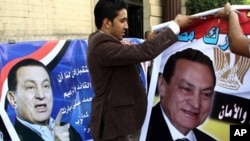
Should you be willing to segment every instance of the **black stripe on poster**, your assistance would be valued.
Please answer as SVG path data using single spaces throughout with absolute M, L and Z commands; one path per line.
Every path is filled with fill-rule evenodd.
M 58 54 L 58 55 L 55 56 L 55 57 L 47 66 L 50 72 L 55 68 L 64 55 L 68 48 L 71 41 L 72 40 L 67 40 Z
M 237 124 L 249 124 L 250 120 L 249 116 L 250 110 L 250 100 L 248 99 L 232 95 L 216 92 L 215 94 L 214 101 L 212 109 L 211 114 L 210 113 L 211 118 L 225 122 Z

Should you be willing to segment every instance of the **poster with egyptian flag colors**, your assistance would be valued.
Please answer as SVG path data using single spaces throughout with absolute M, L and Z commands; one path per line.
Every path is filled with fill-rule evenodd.
M 250 121 L 250 59 L 230 52 L 227 32 L 228 28 L 228 23 L 221 19 L 214 18 L 214 14 L 222 8 L 218 8 L 196 14 L 194 15 L 202 17 L 200 19 L 195 21 L 195 24 L 182 31 L 178 36 L 178 42 L 174 44 L 157 57 L 154 60 L 151 81 L 149 88 L 148 101 L 149 99 L 147 116 L 144 123 L 140 141 L 145 141 L 149 119 L 152 107 L 159 101 L 159 97 L 155 95 L 158 73 L 162 72 L 166 61 L 171 54 L 186 48 L 192 48 L 197 49 L 208 55 L 213 62 L 215 71 L 216 72 L 217 82 L 215 89 L 214 101 L 212 110 L 207 120 L 200 126 L 198 128 L 220 141 L 230 141 L 230 131 L 229 129 L 231 124 L 245 124 L 249 125 Z M 250 6 L 236 5 L 232 5 L 232 9 L 237 9 L 241 26 L 243 31 L 248 39 L 250 35 Z M 166 22 L 152 27 L 152 30 L 159 31 L 168 26 L 170 22 Z
M 15 109 L 9 102 L 7 99 L 8 85 L 8 74 L 11 68 L 18 62 L 26 58 L 31 58 L 42 62 L 48 69 L 50 73 L 53 98 L 53 106 L 51 114 L 51 118 L 55 119 L 60 109 L 62 112 L 62 117 L 61 122 L 65 122 L 70 123 L 73 128 L 78 132 L 83 140 L 87 140 L 91 139 L 90 130 L 88 126 L 89 120 L 91 102 L 94 94 L 90 82 L 86 61 L 87 41 L 85 40 L 47 40 L 43 41 L 31 41 L 12 43 L 4 43 L 0 44 L 0 71 L 1 69 L 0 78 L 0 101 L 1 117 L 4 117 L 3 122 L 8 132 L 11 136 L 11 141 L 19 141 L 22 134 L 17 135 L 16 131 L 14 127 L 17 119 Z M 40 109 L 42 109 L 42 104 L 46 107 L 45 100 L 41 100 L 38 103 L 35 97 L 31 102 L 29 97 L 25 102 L 30 103 L 30 106 L 38 107 L 40 102 Z M 32 84 L 25 84 L 34 89 L 40 86 L 36 86 L 33 79 Z M 21 108 L 31 109 L 28 107 L 18 107 Z M 31 138 L 34 135 L 29 132 Z M 46 101 L 49 101 L 47 96 Z M 35 74 L 38 76 L 42 74 Z M 35 127 L 29 129 L 34 129 Z M 37 91 L 35 95 L 37 95 Z
M 31 58 L 39 61 L 46 65 L 50 73 L 51 80 L 51 85 L 53 96 L 53 105 L 51 114 L 51 118 L 55 119 L 60 109 L 62 112 L 62 117 L 61 122 L 68 123 L 78 132 L 82 139 L 82 141 L 89 141 L 93 140 L 91 135 L 89 126 L 91 110 L 91 103 L 94 95 L 89 74 L 86 57 L 87 53 L 88 43 L 87 39 L 70 39 L 68 40 L 56 40 L 34 41 L 28 41 L 12 43 L 0 43 L 0 116 L 0 141 L 2 137 L 6 141 L 20 141 L 21 133 L 17 134 L 14 126 L 17 119 L 15 109 L 9 102 L 7 99 L 9 71 L 16 63 L 26 58 Z M 145 89 L 147 89 L 146 73 L 147 67 L 143 61 L 140 66 L 138 63 L 138 71 Z M 127 44 L 139 44 L 143 42 L 143 39 L 133 38 L 127 38 L 122 40 L 122 43 Z M 39 107 L 40 105 L 47 105 L 42 102 L 38 105 L 29 101 L 32 98 L 30 98 L 23 102 L 29 103 L 29 106 Z M 35 86 L 29 84 L 27 89 L 35 88 Z M 33 99 L 42 99 L 41 96 L 37 96 Z M 31 134 L 26 132 L 31 137 L 34 133 Z M 35 76 L 42 75 L 37 73 Z M 21 107 L 24 108 L 29 109 L 29 107 Z M 33 79 L 32 84 L 35 83 Z M 41 106 L 39 110 L 43 109 Z M 27 131 L 26 127 L 24 131 Z

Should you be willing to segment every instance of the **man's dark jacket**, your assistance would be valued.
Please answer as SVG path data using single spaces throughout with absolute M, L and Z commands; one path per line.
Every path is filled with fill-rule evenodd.
M 153 107 L 151 114 L 150 122 L 149 123 L 147 136 L 146 141 L 173 141 L 173 140 L 170 133 L 168 126 L 164 119 L 160 106 L 160 103 L 157 104 L 157 105 Z M 196 128 L 193 131 L 197 140 L 198 141 L 217 141 L 205 133 Z M 185 122 L 184 120 L 183 122 Z
M 88 39 L 88 48 L 87 61 L 92 85 L 95 95 L 92 101 L 91 116 L 90 127 L 93 138 L 96 139 L 103 138 L 104 140 L 113 139 L 119 136 L 124 136 L 129 134 L 138 132 L 142 127 L 146 113 L 147 105 L 147 99 L 146 92 L 142 84 L 136 65 L 142 62 L 152 60 L 167 48 L 177 41 L 177 37 L 172 30 L 167 28 L 166 30 L 159 33 L 157 37 L 146 41 L 141 44 L 123 45 L 120 40 L 103 32 L 97 31 L 91 34 Z

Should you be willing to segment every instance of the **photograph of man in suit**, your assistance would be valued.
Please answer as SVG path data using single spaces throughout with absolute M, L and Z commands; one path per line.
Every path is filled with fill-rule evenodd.
M 89 72 L 91 79 L 91 85 L 95 94 L 92 101 L 91 109 L 90 124 L 91 134 L 95 141 L 118 141 L 138 140 L 146 114 L 147 106 L 147 98 L 145 89 L 141 80 L 137 65 L 142 62 L 148 61 L 154 58 L 177 41 L 177 36 L 181 29 L 191 25 L 193 20 L 198 18 L 195 16 L 177 14 L 172 23 L 165 29 L 151 39 L 146 41 L 141 44 L 124 44 L 120 41 L 123 39 L 128 28 L 128 19 L 127 4 L 125 0 L 99 0 L 96 4 L 94 10 L 94 17 L 97 30 L 90 34 L 88 38 L 88 42 L 87 61 Z
M 196 128 L 200 125 L 206 120 L 209 115 L 212 106 L 213 100 L 214 90 L 216 83 L 216 78 L 215 73 L 212 62 L 208 56 L 204 55 L 201 51 L 189 48 L 178 52 L 170 56 L 166 63 L 162 74 L 159 79 L 158 83 L 158 87 L 160 98 L 160 102 L 153 107 L 149 123 L 147 135 L 147 141 L 175 141 L 179 139 L 184 139 L 184 137 L 186 141 L 215 141 L 215 139 L 198 129 Z
M 14 127 L 21 141 L 80 141 L 82 140 L 78 132 L 68 123 L 61 123 L 62 112 L 60 110 L 55 120 L 51 116 L 52 109 L 53 105 L 53 96 L 51 84 L 51 79 L 48 70 L 44 64 L 37 60 L 27 58 L 29 59 L 24 59 L 14 65 L 9 72 L 8 77 L 8 88 L 7 97 L 8 101 L 15 110 L 16 114 L 15 122 Z

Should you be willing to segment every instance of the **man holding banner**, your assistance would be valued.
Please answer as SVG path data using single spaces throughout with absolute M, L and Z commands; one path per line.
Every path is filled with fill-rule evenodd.
M 154 38 L 146 41 L 138 45 L 125 45 L 120 42 L 128 28 L 127 6 L 125 0 L 99 0 L 94 8 L 95 23 L 98 30 L 90 35 L 88 39 L 88 52 L 87 57 L 89 71 L 92 85 L 95 95 L 92 101 L 91 118 L 90 124 L 91 132 L 95 141 L 126 141 L 132 139 L 138 140 L 141 128 L 145 118 L 147 106 L 147 97 L 145 89 L 141 82 L 136 64 L 150 60 L 154 58 L 171 45 L 177 41 L 177 35 L 180 31 L 180 29 L 192 23 L 194 16 L 177 15 L 172 24 Z

